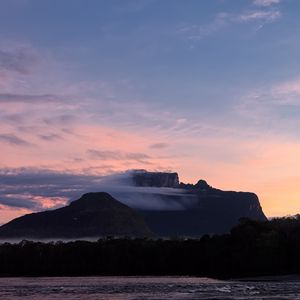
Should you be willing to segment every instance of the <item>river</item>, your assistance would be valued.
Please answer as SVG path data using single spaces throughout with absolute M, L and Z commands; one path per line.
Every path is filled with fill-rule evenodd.
M 26 299 L 34 300 L 39 299 L 47 300 L 60 299 L 67 300 L 71 299 L 94 300 L 133 300 L 140 299 L 163 300 L 222 299 L 300 299 L 300 280 L 291 278 L 280 280 L 275 280 L 241 281 L 235 280 L 225 281 L 206 278 L 184 277 L 41 277 L 37 278 L 0 278 L 0 299 L 10 300 L 8 299 Z

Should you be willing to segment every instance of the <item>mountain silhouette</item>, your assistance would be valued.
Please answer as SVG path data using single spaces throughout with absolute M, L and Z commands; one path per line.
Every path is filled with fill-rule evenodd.
M 178 177 L 178 173 L 158 173 L 157 178 L 154 172 L 144 172 L 140 171 L 138 177 L 139 178 L 138 185 L 144 187 L 148 185 L 150 176 L 151 179 L 150 183 L 153 188 L 153 183 L 158 182 L 157 187 L 166 186 L 162 184 L 171 182 L 169 186 L 182 190 L 180 198 L 186 200 L 176 200 L 177 203 L 181 201 L 183 209 L 146 210 L 141 208 L 139 211 L 149 228 L 157 235 L 166 237 L 171 236 L 182 236 L 191 237 L 200 236 L 204 234 L 220 234 L 229 232 L 232 227 L 238 224 L 239 220 L 243 218 L 265 221 L 267 219 L 263 212 L 257 194 L 246 192 L 224 191 L 211 187 L 205 180 L 201 179 L 194 185 L 181 183 L 177 185 Z M 160 197 L 166 202 L 174 201 L 175 196 L 163 195 Z
M 144 170 L 137 170 L 131 173 L 131 181 L 133 185 L 123 191 L 116 185 L 118 189 L 117 200 L 106 192 L 86 193 L 78 200 L 71 202 L 68 206 L 53 210 L 29 214 L 15 219 L 0 227 L 0 238 L 81 238 L 111 236 L 128 236 L 145 237 L 153 235 L 163 237 L 198 237 L 204 234 L 220 234 L 229 232 L 232 227 L 238 224 L 240 218 L 248 218 L 254 220 L 268 220 L 263 212 L 256 194 L 248 192 L 223 191 L 210 186 L 205 180 L 201 179 L 195 184 L 180 183 L 178 173 L 158 172 L 148 172 Z
M 0 238 L 70 238 L 93 237 L 110 236 L 108 235 L 121 236 L 135 236 L 142 237 L 151 235 L 150 231 L 145 224 L 141 216 L 131 208 L 118 201 L 107 193 L 101 192 L 97 193 L 89 193 L 85 194 L 79 199 L 70 203 L 70 205 L 57 209 L 36 213 L 28 214 L 15 219 L 0 227 Z

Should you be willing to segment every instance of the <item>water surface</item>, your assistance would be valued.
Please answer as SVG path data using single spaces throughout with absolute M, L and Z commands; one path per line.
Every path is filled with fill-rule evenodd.
M 70 300 L 68 299 L 101 300 L 124 300 L 145 299 L 169 300 L 178 299 L 178 300 L 207 299 L 300 299 L 300 280 L 294 280 L 290 279 L 274 281 L 224 281 L 205 278 L 181 277 L 50 277 L 38 278 L 0 278 L 0 299 L 30 299 L 34 300 L 39 299 L 48 300 L 57 299 Z

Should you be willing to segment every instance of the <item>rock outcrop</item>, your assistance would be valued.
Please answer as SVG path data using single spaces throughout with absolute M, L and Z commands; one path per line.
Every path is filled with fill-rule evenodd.
M 179 178 L 177 173 L 155 172 L 148 172 L 144 170 L 137 170 L 132 173 L 132 178 L 135 185 L 141 187 L 164 187 L 175 188 L 179 187 Z

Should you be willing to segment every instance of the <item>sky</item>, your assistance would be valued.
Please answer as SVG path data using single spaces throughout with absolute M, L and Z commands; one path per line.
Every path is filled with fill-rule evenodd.
M 300 212 L 300 21 L 299 16 L 300 2 L 296 0 L 86 0 L 0 0 L 0 224 L 28 212 L 58 207 L 63 205 L 88 187 L 95 188 L 104 176 L 132 169 L 146 169 L 150 171 L 177 171 L 182 182 L 195 183 L 201 178 L 207 180 L 209 184 L 220 189 L 256 192 L 264 211 L 268 217 L 292 215 Z

